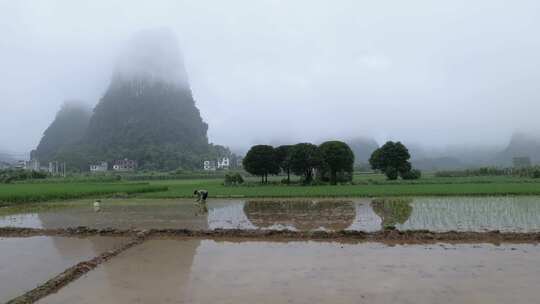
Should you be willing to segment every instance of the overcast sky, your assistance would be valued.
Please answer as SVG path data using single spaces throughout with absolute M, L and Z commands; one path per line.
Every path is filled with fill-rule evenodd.
M 204 119 L 209 125 L 210 141 L 238 149 L 257 143 L 284 141 L 314 141 L 324 138 L 373 137 L 378 141 L 393 139 L 436 147 L 460 144 L 503 145 L 515 130 L 539 132 L 540 123 L 540 1 L 461 0 L 445 1 L 361 1 L 357 0 L 221 1 L 148 1 L 0 0 L 0 149 L 21 152 L 33 149 L 65 99 L 80 99 L 92 106 L 96 104 L 108 85 L 116 59 L 125 43 L 138 31 L 149 28 L 169 27 L 180 40 L 193 93 Z

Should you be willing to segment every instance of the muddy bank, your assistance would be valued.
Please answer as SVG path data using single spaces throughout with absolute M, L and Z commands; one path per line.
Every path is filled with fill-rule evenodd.
M 7 227 L 0 227 L 0 237 L 21 237 L 44 236 L 61 236 L 76 237 L 99 236 L 110 236 L 135 237 L 145 233 L 145 230 L 137 230 L 131 229 L 125 230 L 108 228 L 104 229 L 95 229 L 81 226 L 79 227 L 60 229 L 51 229 L 29 228 Z
M 361 242 L 366 241 L 400 243 L 433 243 L 440 242 L 463 243 L 476 243 L 480 242 L 487 243 L 540 243 L 540 233 L 505 233 L 497 231 L 483 232 L 435 232 L 419 230 L 415 231 L 400 231 L 391 229 L 377 232 L 342 231 L 296 231 L 282 230 L 278 231 L 270 230 L 245 230 L 241 229 L 211 230 L 206 231 L 182 229 L 153 229 L 147 230 L 125 229 L 96 229 L 84 227 L 61 229 L 47 229 L 15 228 L 0 228 L 0 237 L 60 236 L 84 237 L 97 235 L 102 236 L 161 237 L 187 237 L 217 239 L 280 240 L 320 240 L 353 241 Z
M 145 234 L 139 232 L 136 237 L 122 246 L 112 250 L 107 251 L 94 258 L 79 263 L 69 268 L 60 274 L 54 277 L 43 284 L 19 297 L 13 299 L 7 302 L 7 304 L 25 304 L 34 303 L 43 298 L 51 294 L 59 291 L 63 287 L 95 268 L 99 265 L 109 260 L 124 251 L 143 242 L 145 238 Z M 71 229 L 68 233 L 67 231 L 59 235 L 67 236 L 65 235 L 81 236 L 82 233 L 86 236 L 92 234 L 89 232 L 84 232 L 80 230 Z M 28 236 L 29 231 L 24 231 L 22 236 Z M 33 233 L 37 233 L 35 230 Z

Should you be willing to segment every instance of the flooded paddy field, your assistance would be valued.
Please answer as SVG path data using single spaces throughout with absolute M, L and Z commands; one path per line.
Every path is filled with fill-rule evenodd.
M 82 261 L 92 258 L 104 252 L 112 249 L 126 242 L 126 238 L 100 237 L 77 238 L 69 237 L 57 237 L 37 236 L 26 238 L 0 238 L 0 303 L 4 303 L 10 299 L 36 287 L 56 275 L 62 272 L 67 268 Z
M 22 227 L 50 229 L 84 226 L 99 229 L 109 228 L 120 229 L 189 229 L 193 230 L 246 229 L 309 231 L 339 231 L 343 230 L 371 232 L 390 227 L 403 231 L 412 230 L 428 230 L 437 232 L 454 231 L 463 231 L 540 232 L 540 196 L 503 196 L 501 197 L 443 197 L 433 198 L 427 197 L 396 199 L 351 199 L 339 200 L 317 199 L 277 200 L 215 199 L 208 200 L 208 213 L 202 213 L 192 200 L 179 199 L 175 200 L 143 199 L 117 200 L 104 200 L 97 211 L 93 206 L 92 201 L 82 201 L 58 203 L 44 203 L 23 207 L 7 207 L 0 211 L 0 227 Z
M 262 303 L 521 303 L 537 303 L 537 290 L 540 273 L 540 247 L 532 244 L 502 244 L 497 246 L 489 244 L 469 244 L 453 245 L 447 244 L 387 245 L 380 243 L 343 244 L 338 242 L 288 242 L 250 241 L 239 242 L 202 239 L 151 239 L 124 252 L 53 294 L 41 299 L 38 303 Z

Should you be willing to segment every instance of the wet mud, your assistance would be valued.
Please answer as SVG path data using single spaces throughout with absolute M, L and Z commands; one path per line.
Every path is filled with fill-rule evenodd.
M 8 302 L 9 303 L 76 303 L 122 303 L 121 298 L 130 299 L 131 295 L 119 298 L 115 295 L 113 301 L 107 298 L 98 299 L 83 297 L 92 294 L 87 291 L 73 293 L 70 285 L 66 287 L 68 296 L 64 299 L 63 287 L 72 282 L 77 283 L 86 280 L 82 276 L 103 265 L 107 269 L 108 261 L 124 264 L 126 269 L 133 268 L 144 269 L 144 267 L 129 259 L 125 262 L 123 252 L 139 251 L 138 247 L 145 245 L 148 250 L 159 250 L 159 254 L 153 253 L 143 261 L 162 261 L 173 260 L 177 263 L 191 263 L 199 245 L 186 245 L 189 249 L 184 246 L 170 252 L 164 246 L 146 246 L 147 243 L 165 242 L 162 244 L 199 244 L 203 242 L 211 242 L 215 244 L 250 244 L 250 246 L 272 247 L 290 243 L 299 244 L 319 244 L 323 247 L 331 243 L 333 247 L 354 246 L 382 246 L 386 248 L 393 248 L 397 246 L 416 246 L 425 250 L 436 248 L 442 250 L 455 250 L 461 246 L 468 246 L 469 250 L 492 246 L 506 251 L 523 250 L 537 250 L 540 239 L 540 233 L 512 233 L 490 232 L 486 233 L 464 232 L 455 232 L 437 233 L 426 231 L 406 231 L 388 230 L 370 233 L 350 231 L 329 232 L 325 231 L 298 231 L 228 230 L 219 230 L 201 231 L 165 229 L 157 230 L 134 230 L 96 229 L 79 227 L 68 229 L 52 229 L 0 228 L 0 238 L 11 238 L 43 236 L 56 237 L 60 236 L 73 238 L 103 236 L 129 237 L 130 239 L 121 246 L 75 265 L 36 288 Z M 177 266 L 165 264 L 162 271 L 152 274 L 155 269 L 153 265 L 148 266 L 149 277 L 139 277 L 135 282 L 148 280 L 154 277 L 160 279 Z M 98 291 L 105 296 L 109 293 L 124 293 L 129 291 L 114 291 L 122 281 L 126 274 L 109 276 L 109 280 L 121 280 L 106 288 L 107 292 Z M 161 286 L 176 290 L 185 289 L 184 283 L 174 280 L 174 276 L 179 275 L 175 272 L 168 275 L 172 281 L 162 282 Z M 237 261 L 242 260 L 242 254 L 249 254 L 242 249 L 238 253 Z M 310 255 L 311 250 L 296 253 L 302 255 Z M 261 263 L 270 263 L 266 257 L 261 257 Z M 158 300 L 159 302 L 172 300 L 172 297 Z M 182 257 L 192 251 L 190 258 Z M 338 251 L 331 256 L 342 256 Z M 540 252 L 534 258 L 540 261 Z M 94 283 L 89 284 L 84 286 L 96 287 Z M 201 299 L 202 304 L 210 300 Z M 184 303 L 193 303 L 192 300 L 198 299 L 192 299 Z M 83 298 L 73 298 L 74 294 Z M 140 301 L 144 296 L 133 300 Z M 275 261 L 277 266 L 282 261 Z M 161 259 L 160 255 L 167 255 Z M 335 275 L 331 271 L 328 275 Z M 293 281 L 286 284 L 295 284 Z M 261 248 L 256 251 L 267 249 Z
M 204 239 L 153 239 L 123 252 L 110 262 L 102 264 L 94 270 L 56 293 L 42 299 L 39 303 L 121 304 L 126 303 L 354 303 L 512 303 L 535 303 L 537 299 L 537 281 L 540 270 L 540 247 L 526 244 L 518 245 L 461 244 L 401 245 L 390 246 L 378 243 L 344 244 L 340 242 L 320 242 L 304 241 L 282 242 L 264 241 L 252 242 L 220 241 Z
M 129 238 L 105 237 L 96 236 L 80 237 L 36 236 L 23 238 L 15 237 L 6 238 L 0 236 L 0 303 L 4 303 L 10 299 L 34 288 L 70 266 L 92 258 L 104 252 L 120 247 L 129 242 Z
M 34 303 L 43 298 L 58 291 L 63 287 L 87 273 L 95 268 L 99 265 L 109 260 L 124 251 L 143 242 L 145 238 L 144 233 L 139 233 L 138 236 L 123 244 L 123 245 L 111 250 L 106 251 L 98 256 L 85 261 L 80 262 L 45 282 L 45 283 L 26 293 L 7 302 L 7 304 L 25 304 Z
M 84 227 L 61 229 L 44 229 L 0 227 L 0 237 L 60 236 L 72 236 L 76 237 L 87 236 L 113 236 L 138 237 L 142 236 L 149 237 L 182 237 L 224 239 L 279 240 L 326 240 L 366 242 L 373 242 L 431 243 L 441 242 L 464 243 L 501 243 L 505 242 L 514 243 L 540 243 L 540 233 L 512 233 L 495 231 L 487 232 L 435 232 L 422 230 L 416 231 L 402 231 L 390 229 L 374 232 L 348 231 L 305 231 L 271 230 L 220 229 L 212 230 L 164 229 L 135 230 L 107 229 L 96 229 Z

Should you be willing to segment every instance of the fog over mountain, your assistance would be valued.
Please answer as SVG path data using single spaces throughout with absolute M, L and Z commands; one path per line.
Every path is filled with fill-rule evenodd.
M 399 140 L 409 145 L 416 160 L 439 158 L 450 164 L 455 158 L 464 163 L 507 162 L 511 155 L 534 154 L 536 140 L 516 141 L 513 134 L 527 134 L 532 138 L 540 138 L 540 125 L 534 114 L 540 112 L 540 35 L 540 2 L 531 0 L 518 1 L 492 0 L 436 2 L 423 0 L 366 2 L 347 0 L 337 2 L 300 0 L 296 1 L 179 1 L 141 2 L 117 0 L 91 1 L 44 0 L 40 1 L 0 1 L 0 93 L 0 149 L 22 154 L 35 148 L 63 102 L 70 99 L 84 100 L 92 109 L 103 98 L 112 78 L 125 78 L 127 74 L 170 79 L 179 84 L 188 84 L 203 121 L 208 124 L 208 140 L 243 152 L 252 144 L 281 142 L 320 141 L 329 138 L 348 139 L 363 138 L 374 139 L 379 145 L 387 140 Z M 134 34 L 156 29 L 166 29 L 162 35 L 178 38 L 178 47 L 163 46 L 159 41 L 133 40 Z M 526 142 L 527 147 L 511 148 L 510 147 Z M 125 47 L 131 43 L 141 43 L 140 47 Z M 178 50 L 183 56 L 169 56 Z
M 57 154 L 64 149 L 68 148 L 72 145 L 81 144 L 87 130 L 91 115 L 91 109 L 81 102 L 72 100 L 64 103 L 49 127 L 45 130 L 36 150 L 32 151 L 32 158 L 45 162 L 56 160 Z
M 113 75 L 113 82 L 120 82 L 143 81 L 147 83 L 156 83 L 160 82 L 169 83 L 179 87 L 190 89 L 183 57 L 178 41 L 178 37 L 170 30 L 166 28 L 160 28 L 156 29 L 146 29 L 136 33 L 128 42 L 118 56 Z
M 230 155 L 230 151 L 225 148 L 209 144 L 207 134 L 208 126 L 202 119 L 193 97 L 176 37 L 167 29 L 151 29 L 138 32 L 128 43 L 118 59 L 108 87 L 92 112 L 79 103 L 69 102 L 64 104 L 51 124 L 46 130 L 36 150 L 32 152 L 32 158 L 46 163 L 55 160 L 64 162 L 70 167 L 86 171 L 89 164 L 105 161 L 111 163 L 119 159 L 129 159 L 136 160 L 140 169 L 159 170 L 198 169 L 205 159 L 213 159 Z
M 11 163 L 15 161 L 15 159 L 12 155 L 12 154 L 5 151 L 0 150 L 0 162 L 2 162 Z

